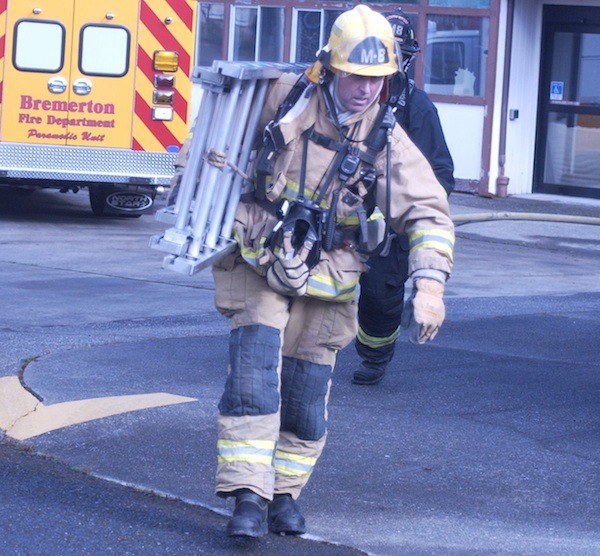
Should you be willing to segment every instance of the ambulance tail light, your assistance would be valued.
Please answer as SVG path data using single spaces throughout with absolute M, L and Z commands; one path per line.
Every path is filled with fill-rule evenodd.
M 153 93 L 153 104 L 168 105 L 174 105 L 174 91 L 160 90 L 155 90 Z
M 172 107 L 168 106 L 154 106 L 152 109 L 152 119 L 160 121 L 169 121 L 173 120 L 174 112 Z
M 173 106 L 175 101 L 175 92 L 174 88 L 175 82 L 175 76 L 163 73 L 156 73 L 154 76 L 154 88 L 152 101 L 154 105 L 152 109 L 152 120 L 169 121 L 173 120 L 174 112 Z M 166 72 L 173 72 L 177 70 L 178 66 L 178 56 L 176 52 L 166 51 L 156 51 L 154 55 L 154 67 L 155 71 Z
M 175 75 L 155 74 L 154 79 L 154 87 L 158 89 L 171 89 L 174 87 L 175 79 Z

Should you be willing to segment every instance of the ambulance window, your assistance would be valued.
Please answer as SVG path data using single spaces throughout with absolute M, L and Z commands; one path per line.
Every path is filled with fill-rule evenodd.
M 13 64 L 18 70 L 51 73 L 59 72 L 63 66 L 65 35 L 65 29 L 59 22 L 20 20 L 15 27 L 13 54 Z
M 80 49 L 79 68 L 82 74 L 117 77 L 123 77 L 128 71 L 129 65 L 130 33 L 126 28 L 118 26 L 100 25 L 87 25 L 82 28 L 80 38 Z

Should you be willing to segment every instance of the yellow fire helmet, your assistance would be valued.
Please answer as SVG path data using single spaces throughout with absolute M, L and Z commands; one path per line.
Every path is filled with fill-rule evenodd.
M 384 16 L 363 4 L 359 4 L 352 9 L 345 12 L 338 16 L 333 25 L 328 43 L 318 54 L 318 59 L 325 68 L 337 73 L 344 73 L 365 76 L 386 76 L 398 72 L 398 63 L 395 48 L 395 40 L 393 31 L 390 24 Z

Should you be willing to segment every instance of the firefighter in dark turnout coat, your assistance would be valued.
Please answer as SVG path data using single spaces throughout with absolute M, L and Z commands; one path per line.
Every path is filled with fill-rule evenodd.
M 372 256 L 367 263 L 369 270 L 362 275 L 360 283 L 361 289 L 359 304 L 359 326 L 355 347 L 362 361 L 353 376 L 353 383 L 360 385 L 375 385 L 383 379 L 386 369 L 394 354 L 396 340 L 400 334 L 403 306 L 404 284 L 408 277 L 409 242 L 406 235 L 393 235 L 387 250 L 382 254 Z M 448 195 L 454 190 L 453 162 L 445 140 L 437 110 L 425 92 L 415 87 L 413 81 L 408 79 L 408 70 L 420 49 L 409 20 L 401 10 L 383 13 L 390 23 L 402 54 L 404 74 L 399 72 L 392 80 L 390 102 L 393 106 L 397 121 L 428 160 L 438 180 Z

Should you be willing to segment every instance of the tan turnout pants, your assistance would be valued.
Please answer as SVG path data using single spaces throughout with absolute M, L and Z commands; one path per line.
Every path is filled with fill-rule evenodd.
M 227 383 L 219 406 L 218 427 L 218 464 L 216 478 L 216 493 L 226 497 L 241 488 L 247 488 L 270 500 L 274 493 L 290 493 L 295 500 L 307 482 L 325 444 L 328 394 L 337 353 L 356 336 L 356 302 L 337 303 L 306 297 L 290 298 L 282 296 L 270 289 L 265 279 L 257 274 L 236 252 L 217 262 L 213 268 L 215 284 L 215 304 L 218 310 L 231 320 L 230 361 Z

